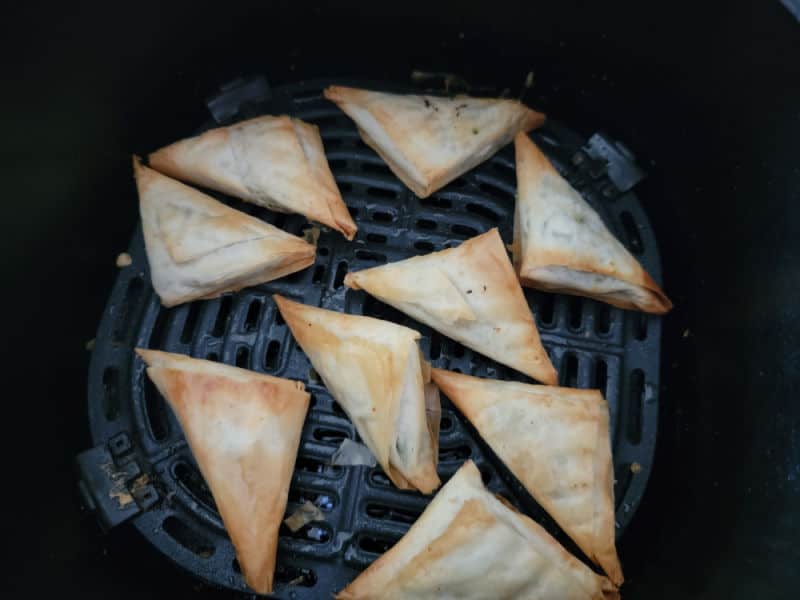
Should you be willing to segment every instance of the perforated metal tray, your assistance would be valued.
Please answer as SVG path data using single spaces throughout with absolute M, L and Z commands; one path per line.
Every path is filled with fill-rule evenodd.
M 79 457 L 82 492 L 107 527 L 128 519 L 159 551 L 207 582 L 247 593 L 230 541 L 173 414 L 145 375 L 143 364 L 132 354 L 135 346 L 161 349 L 218 361 L 305 382 L 312 396 L 289 498 L 289 513 L 307 498 L 321 506 L 327 520 L 308 525 L 295 534 L 281 529 L 275 596 L 296 599 L 330 597 L 402 536 L 428 503 L 429 497 L 394 489 L 379 468 L 329 466 L 329 458 L 344 437 L 358 439 L 353 426 L 323 386 L 277 312 L 271 296 L 275 292 L 312 305 L 399 322 L 421 331 L 423 351 L 435 366 L 502 379 L 526 380 L 523 376 L 449 340 L 362 293 L 346 289 L 341 282 L 348 269 L 359 269 L 453 246 L 496 225 L 505 241 L 510 243 L 515 187 L 513 148 L 509 147 L 428 199 L 418 200 L 360 140 L 352 122 L 320 94 L 329 81 L 314 81 L 270 90 L 265 86 L 218 112 L 224 121 L 285 112 L 319 125 L 332 171 L 360 231 L 352 244 L 333 231 L 321 233 L 315 265 L 289 277 L 220 298 L 164 309 L 151 288 L 141 229 L 135 233 L 129 251 L 134 263 L 120 271 L 98 331 L 89 374 L 89 422 L 96 448 Z M 618 535 L 622 533 L 642 497 L 649 473 L 656 437 L 660 318 L 620 310 L 588 299 L 525 291 L 562 385 L 602 389 L 611 409 Z M 656 280 L 661 280 L 658 250 L 649 224 L 635 196 L 614 186 L 603 161 L 595 160 L 585 140 L 551 120 L 532 135 L 566 177 L 596 209 Z M 550 530 L 572 553 L 581 553 L 507 471 L 460 414 L 444 398 L 439 473 L 445 482 L 468 457 L 477 463 L 489 488 L 503 495 Z M 298 235 L 308 224 L 302 216 L 277 214 L 215 194 L 227 203 Z M 107 485 L 122 486 L 133 498 L 123 506 L 108 494 Z M 111 460 L 112 482 L 104 478 Z M 129 201 L 137 201 L 131 185 Z

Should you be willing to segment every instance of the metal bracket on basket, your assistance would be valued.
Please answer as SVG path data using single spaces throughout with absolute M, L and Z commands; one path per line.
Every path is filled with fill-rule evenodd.
M 133 453 L 129 437 L 126 433 L 121 433 L 111 438 L 107 445 L 101 445 L 83 452 L 76 457 L 76 464 L 79 478 L 78 485 L 83 501 L 87 508 L 95 513 L 103 530 L 108 530 L 146 510 L 158 501 L 159 494 L 149 480 L 148 475 L 142 471 Z
M 266 79 L 262 75 L 249 78 L 238 78 L 220 86 L 220 92 L 207 100 L 206 104 L 216 122 L 221 125 L 228 122 L 235 116 L 243 114 L 248 117 L 246 106 L 268 102 L 272 96 L 270 87 Z
M 626 192 L 632 188 L 646 176 L 645 172 L 636 164 L 634 154 L 623 143 L 609 137 L 602 133 L 595 133 L 590 138 L 587 143 L 581 150 L 592 159 L 606 164 L 608 178 L 620 192 Z

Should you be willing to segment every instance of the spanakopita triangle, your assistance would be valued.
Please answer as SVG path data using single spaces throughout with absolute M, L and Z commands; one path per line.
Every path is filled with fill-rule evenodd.
M 147 365 L 147 374 L 167 401 L 176 415 L 203 476 L 208 485 L 234 547 L 247 584 L 258 593 L 267 594 L 272 592 L 279 527 L 283 520 L 302 429 L 310 398 L 301 382 L 273 377 L 234 367 L 165 352 L 136 349 Z
M 485 441 L 539 503 L 592 561 L 599 565 L 616 585 L 621 585 L 624 578 L 615 547 L 615 532 L 613 486 L 613 466 L 611 453 L 608 406 L 599 391 L 531 385 L 516 382 L 490 380 L 434 369 L 431 376 L 441 390 L 473 424 Z
M 298 213 L 341 232 L 348 239 L 352 239 L 357 229 L 342 198 L 327 162 L 318 127 L 287 116 L 263 116 L 227 126 L 210 130 L 198 136 L 180 140 L 149 155 L 149 164 L 155 169 L 172 177 L 222 192 L 277 211 Z
M 527 134 L 518 134 L 515 140 L 518 194 L 515 216 L 514 260 L 523 285 L 544 290 L 587 296 L 623 308 L 659 314 L 667 313 L 673 305 L 661 289 L 628 250 L 608 229 L 599 215 L 557 171 Z
M 434 432 L 438 432 L 437 395 L 431 393 L 429 365 L 422 358 L 418 345 L 419 333 L 400 325 L 368 317 L 345 314 L 297 303 L 276 295 L 275 299 L 282 316 L 299 344 L 330 392 L 343 408 L 389 478 L 399 489 L 416 489 L 429 494 L 441 484 L 436 471 L 438 440 L 434 440 Z
M 453 248 L 347 274 L 345 284 L 351 288 L 363 290 L 468 347 L 545 383 L 556 384 L 557 374 L 542 344 L 534 320 L 497 229 L 493 229 Z
M 420 198 L 426 197 L 487 159 L 512 140 L 515 134 L 535 128 L 544 122 L 545 117 L 515 100 L 495 98 L 449 97 L 395 94 L 331 85 L 325 91 L 325 97 L 334 102 L 354 121 L 364 142 L 376 151 L 398 177 Z
M 139 195 L 143 233 L 153 287 L 165 306 L 173 306 L 187 301 L 214 297 L 226 292 L 269 281 L 308 267 L 314 262 L 316 248 L 310 244 L 271 225 L 229 207 L 199 191 L 144 166 L 134 157 L 134 172 Z
M 337 600 L 409 600 L 450 598 L 464 600 L 562 600 L 609 600 L 619 598 L 616 588 L 608 579 L 596 574 L 565 550 L 542 528 L 532 520 L 516 511 L 484 488 L 479 470 L 472 461 L 467 461 L 445 485 L 402 539 L 363 572 L 337 596 Z

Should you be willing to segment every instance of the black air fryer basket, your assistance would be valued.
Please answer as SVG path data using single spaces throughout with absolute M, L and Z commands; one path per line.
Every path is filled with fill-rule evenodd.
M 202 129 L 263 114 L 289 114 L 319 126 L 334 178 L 359 229 L 354 241 L 322 229 L 315 264 L 282 279 L 209 300 L 164 309 L 151 286 L 140 227 L 130 244 L 131 266 L 121 269 L 98 330 L 89 374 L 89 419 L 94 448 L 78 456 L 81 494 L 107 529 L 128 521 L 158 550 L 192 574 L 217 586 L 247 592 L 231 543 L 174 415 L 149 379 L 132 349 L 142 347 L 181 353 L 305 382 L 312 397 L 289 495 L 288 514 L 308 499 L 322 509 L 326 521 L 309 523 L 296 533 L 281 528 L 276 574 L 275 597 L 298 599 L 324 598 L 343 587 L 400 538 L 423 511 L 431 497 L 395 489 L 380 468 L 330 466 L 331 455 L 344 438 L 359 439 L 354 427 L 327 391 L 280 316 L 270 295 L 277 293 L 314 306 L 390 320 L 421 331 L 423 352 L 434 366 L 480 376 L 526 381 L 524 376 L 446 338 L 371 297 L 343 286 L 345 273 L 455 246 L 495 226 L 510 243 L 516 186 L 513 152 L 511 145 L 427 199 L 419 199 L 396 178 L 378 156 L 362 142 L 352 121 L 321 96 L 324 86 L 342 81 L 320 80 L 270 88 L 262 78 L 237 81 L 208 103 L 215 120 Z M 643 496 L 652 465 L 657 430 L 661 320 L 655 316 L 625 311 L 589 299 L 525 290 L 544 342 L 563 386 L 601 389 L 610 405 L 615 476 L 617 537 L 623 534 Z M 656 280 L 661 280 L 659 254 L 651 226 L 631 188 L 643 175 L 623 145 L 598 133 L 587 140 L 551 119 L 531 136 Z M 575 554 L 580 552 L 526 492 L 447 399 L 443 398 L 438 474 L 445 482 L 466 459 L 474 460 L 488 486 L 541 523 Z M 303 216 L 281 214 L 217 195 L 237 208 L 300 236 L 310 225 Z

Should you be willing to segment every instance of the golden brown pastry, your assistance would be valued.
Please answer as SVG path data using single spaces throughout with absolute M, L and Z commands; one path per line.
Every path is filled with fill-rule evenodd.
M 363 572 L 337 596 L 337 600 L 487 600 L 610 600 L 620 598 L 610 580 L 596 574 L 560 546 L 543 528 L 487 491 L 473 462 L 468 460 L 440 491 L 416 522 L 401 540 Z
M 300 304 L 275 294 L 275 300 L 282 315 L 298 343 L 329 390 L 345 411 L 389 478 L 399 489 L 417 489 L 427 495 L 441 484 L 436 471 L 436 450 L 438 443 L 433 432 L 438 432 L 438 393 L 433 386 L 426 386 L 430 381 L 430 368 L 421 355 L 418 344 L 419 333 L 405 327 L 369 317 L 350 315 Z
M 543 290 L 587 296 L 626 309 L 636 309 L 651 313 L 662 314 L 671 310 L 672 303 L 639 263 L 607 228 L 600 217 L 581 196 L 558 172 L 526 134 L 518 134 L 515 140 L 518 195 L 515 216 L 514 262 L 523 285 Z
M 493 229 L 454 248 L 348 274 L 344 281 L 348 287 L 363 290 L 468 347 L 545 383 L 556 384 L 557 374 L 540 340 L 538 331 L 497 229 Z
M 298 213 L 341 232 L 348 240 L 353 238 L 357 228 L 349 214 L 328 165 L 318 127 L 287 116 L 263 116 L 226 127 L 212 129 L 198 136 L 182 140 L 160 149 L 149 156 L 149 164 L 155 169 L 172 177 L 231 195 L 276 211 Z
M 176 414 L 194 456 L 213 497 L 234 547 L 247 584 L 261 595 L 271 593 L 280 525 L 284 517 L 289 489 L 302 429 L 310 398 L 301 382 L 273 377 L 234 367 L 165 352 L 136 349 L 148 366 L 147 373 Z
M 610 443 L 608 406 L 599 391 L 531 385 L 508 381 L 488 380 L 433 368 L 431 377 L 444 393 L 472 423 L 486 442 L 538 502 L 576 543 L 587 556 L 604 570 L 615 585 L 620 586 L 624 579 L 616 550 L 613 489 L 613 467 Z
M 354 121 L 364 142 L 377 152 L 397 176 L 420 198 L 426 197 L 487 159 L 512 140 L 516 133 L 540 126 L 546 117 L 515 100 L 492 98 L 475 98 L 464 96 L 450 98 L 434 96 L 393 94 L 331 85 L 325 91 L 325 97 L 334 102 Z
M 193 300 L 214 297 L 226 292 L 269 281 L 308 267 L 314 262 L 316 249 L 305 241 L 257 219 L 233 209 L 194 189 L 142 165 L 134 158 L 134 172 L 139 194 L 141 219 L 152 283 L 164 306 L 172 306 Z

